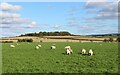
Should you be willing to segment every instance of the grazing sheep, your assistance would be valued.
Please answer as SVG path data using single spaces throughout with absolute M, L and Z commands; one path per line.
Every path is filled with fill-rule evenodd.
M 70 46 L 65 46 L 66 51 L 69 50 L 71 55 L 73 53 L 73 51 Z
M 12 48 L 16 47 L 14 45 L 10 45 L 11 49 Z
M 41 48 L 42 47 L 39 43 L 38 47 Z
M 69 49 L 67 49 L 66 52 L 69 56 L 71 53 Z
M 81 53 L 84 54 L 86 53 L 86 50 L 84 49 L 82 49 Z
M 36 45 L 36 49 L 39 49 L 38 45 L 37 47 Z
M 73 50 L 70 48 L 69 50 L 72 55 L 73 51 Z
M 56 49 L 56 46 L 51 46 L 51 49 Z
M 91 55 L 92 57 L 93 53 L 92 49 L 91 48 L 89 51 L 89 55 Z
M 69 46 L 65 46 L 65 49 L 71 49 L 71 47 Z
M 16 45 L 21 45 L 18 43 L 16 43 Z

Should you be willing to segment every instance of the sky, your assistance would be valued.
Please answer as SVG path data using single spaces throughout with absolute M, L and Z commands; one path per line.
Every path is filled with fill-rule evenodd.
M 118 18 L 119 14 L 118 9 L 118 1 L 110 2 L 109 2 L 106 0 L 100 0 L 103 2 L 93 2 L 90 0 L 86 0 L 88 1 L 80 2 L 1 2 L 0 5 L 0 30 L 2 30 L 2 32 L 0 32 L 2 38 L 3 37 L 10 37 L 28 33 L 44 31 L 48 32 L 55 31 L 67 31 L 73 34 L 80 35 L 102 34 L 114 33 L 118 33 Z

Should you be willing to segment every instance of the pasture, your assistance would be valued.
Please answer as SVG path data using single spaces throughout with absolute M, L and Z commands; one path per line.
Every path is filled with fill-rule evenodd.
M 64 42 L 58 43 L 60 42 L 53 43 L 43 42 L 41 43 L 18 43 L 21 45 L 17 45 L 15 44 L 17 43 L 3 43 L 2 46 L 2 57 L 3 55 L 2 62 L 3 62 L 2 67 L 3 65 L 2 69 L 3 73 L 117 73 L 118 71 L 118 43 L 94 43 L 89 42 L 83 43 L 76 43 Z M 92 56 L 84 55 L 80 54 L 80 50 L 84 47 L 87 51 L 88 52 L 90 48 L 92 48 L 94 53 L 94 55 Z M 73 50 L 73 54 L 69 55 L 66 55 L 64 47 L 67 45 L 70 45 Z M 35 46 L 39 44 L 43 45 L 42 46 L 40 49 L 36 50 L 35 47 Z M 55 50 L 51 50 L 50 47 L 54 44 L 56 45 L 56 49 Z M 14 46 L 16 47 L 14 48 L 10 48 L 10 44 L 16 45 Z

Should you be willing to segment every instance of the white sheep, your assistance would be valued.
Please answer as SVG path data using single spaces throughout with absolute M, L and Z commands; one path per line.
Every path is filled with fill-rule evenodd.
M 51 49 L 56 49 L 56 46 L 51 46 Z
M 92 57 L 93 53 L 92 49 L 91 48 L 89 51 L 89 55 L 91 55 Z
M 72 55 L 73 51 L 70 47 L 70 49 L 68 49 Z
M 36 45 L 36 49 L 39 49 L 38 45 L 37 47 Z
M 67 49 L 66 52 L 69 56 L 71 53 L 69 49 Z
M 42 47 L 39 43 L 38 47 L 41 48 Z
M 86 50 L 84 49 L 82 49 L 81 53 L 84 54 L 86 53 Z
M 16 43 L 16 45 L 21 45 L 18 43 Z
M 69 46 L 65 46 L 65 49 L 71 49 L 71 47 Z
M 16 47 L 14 45 L 10 45 L 11 49 L 12 48 Z

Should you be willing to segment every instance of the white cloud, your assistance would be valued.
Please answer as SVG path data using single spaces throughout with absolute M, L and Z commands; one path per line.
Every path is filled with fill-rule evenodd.
M 28 18 L 22 18 L 20 14 L 16 13 L 10 13 L 10 11 L 12 11 L 16 10 L 14 11 L 22 9 L 20 8 L 22 7 L 18 5 L 14 5 L 6 3 L 1 3 L 0 8 L 5 11 L 0 12 L 0 21 L 1 25 L 0 23 L 0 28 L 33 28 L 37 26 L 37 23 L 34 21 L 32 21 Z
M 20 14 L 12 13 L 14 14 L 10 13 L 6 12 L 8 13 L 4 12 L 1 12 L 3 13 L 0 13 L 0 18 L 1 16 L 0 20 L 1 24 L 9 24 L 7 25 L 12 24 L 19 24 L 24 23 L 24 24 L 28 22 L 30 20 L 26 18 L 21 18 L 21 15 Z
M 30 24 L 34 25 L 38 24 L 34 21 Z
M 108 12 L 108 13 L 105 12 L 103 13 L 98 14 L 96 17 L 93 18 L 98 19 L 103 19 L 101 20 L 108 19 L 117 19 L 118 15 L 118 13 L 112 13 Z
M 97 19 L 101 20 L 105 19 L 103 20 L 107 19 L 105 20 L 117 19 L 118 15 L 119 17 L 118 13 L 119 15 L 118 10 L 118 2 L 117 1 L 115 2 L 90 2 L 86 3 L 86 4 L 85 8 L 92 9 L 90 10 L 86 11 L 89 12 L 89 11 L 92 12 L 92 13 L 98 15 L 90 19 Z M 96 10 L 93 10 L 93 8 L 98 8 L 96 12 Z
M 16 5 L 14 5 L 3 2 L 4 3 L 0 3 L 0 9 L 2 9 L 4 11 L 14 11 L 19 10 L 23 7 Z
M 107 0 L 86 0 L 86 3 L 85 8 L 96 8 L 101 7 L 99 8 L 103 7 L 106 7 L 108 2 Z
M 30 24 L 25 28 L 36 28 L 37 26 L 37 22 L 33 21 L 34 22 L 30 22 L 32 23 Z
M 15 14 L 11 14 L 7 12 L 1 12 L 0 15 L 1 18 L 18 18 L 22 15 L 18 14 L 14 13 Z

